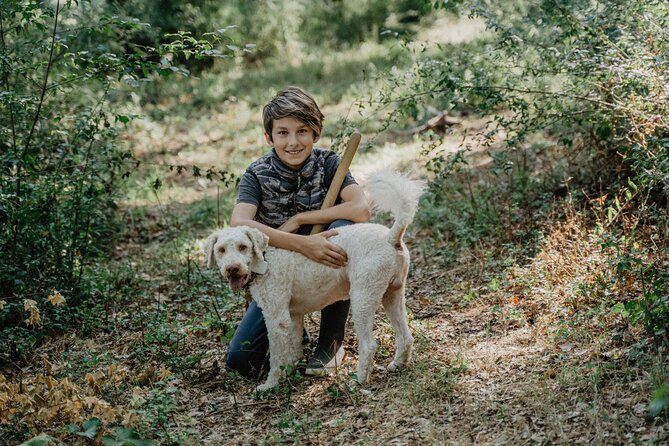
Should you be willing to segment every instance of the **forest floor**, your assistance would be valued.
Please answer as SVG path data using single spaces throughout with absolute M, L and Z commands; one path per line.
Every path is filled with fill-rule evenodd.
M 195 250 L 211 226 L 199 222 L 184 243 L 174 238 L 170 221 L 183 228 L 197 214 L 212 222 L 216 198 L 209 196 L 207 214 L 196 203 L 207 199 L 207 191 L 193 178 L 194 197 L 137 211 L 127 210 L 128 237 L 116 247 L 116 261 L 134 273 L 116 279 L 126 298 L 109 302 L 102 330 L 89 338 L 74 335 L 54 340 L 35 353 L 55 376 L 65 374 L 88 394 L 107 399 L 127 424 L 161 439 L 160 444 L 244 445 L 265 444 L 484 444 L 665 444 L 669 439 L 667 419 L 648 417 L 649 394 L 654 384 L 653 377 L 667 373 L 667 359 L 638 332 L 634 340 L 619 330 L 621 320 L 596 309 L 586 319 L 569 322 L 571 288 L 591 280 L 606 255 L 591 238 L 586 223 L 577 213 L 555 212 L 552 220 L 541 223 L 542 236 L 532 256 L 510 261 L 508 249 L 484 240 L 446 264 L 440 261 L 432 228 L 414 225 L 405 238 L 413 257 L 407 293 L 410 324 L 417 342 L 411 366 L 395 374 L 383 371 L 393 352 L 392 330 L 380 309 L 375 331 L 380 346 L 371 383 L 361 387 L 350 382 L 357 362 L 355 337 L 349 325 L 346 340 L 347 359 L 335 376 L 315 379 L 296 375 L 285 381 L 276 391 L 254 395 L 255 385 L 223 370 L 227 341 L 244 308 L 241 296 L 230 294 L 213 271 L 204 271 L 203 255 Z M 409 142 L 360 156 L 353 168 L 354 174 L 375 169 L 373 158 L 400 169 L 421 164 L 418 145 Z M 470 165 L 485 165 L 489 156 L 481 149 L 470 154 Z M 306 320 L 313 340 L 317 334 L 317 315 Z M 444 141 L 456 147 L 462 137 L 455 133 Z M 463 126 L 478 127 L 481 122 L 466 121 Z
M 413 362 L 407 370 L 390 374 L 383 371 L 393 352 L 392 329 L 379 309 L 376 333 L 380 346 L 372 382 L 363 388 L 349 383 L 357 362 L 356 341 L 350 325 L 347 329 L 347 360 L 338 375 L 324 379 L 297 377 L 286 382 L 279 391 L 258 397 L 251 393 L 255 383 L 244 383 L 230 387 L 224 374 L 199 386 L 192 386 L 190 401 L 201 401 L 197 409 L 204 421 L 203 444 L 255 444 L 259 443 L 334 444 L 660 444 L 669 441 L 669 423 L 647 417 L 651 368 L 666 370 L 667 362 L 646 353 L 641 332 L 637 343 L 619 339 L 620 320 L 591 314 L 592 320 L 565 326 L 570 305 L 564 290 L 591 279 L 605 255 L 594 241 L 590 241 L 586 223 L 577 215 L 556 214 L 555 221 L 543 222 L 544 237 L 533 258 L 509 263 L 506 250 L 495 247 L 493 242 L 482 242 L 446 267 L 434 258 L 434 241 L 429 227 L 410 231 L 406 237 L 413 259 L 407 296 L 412 328 L 417 341 Z M 391 162 L 398 168 L 422 163 L 411 147 L 398 147 L 403 156 Z M 490 159 L 484 150 L 475 150 L 468 155 L 470 165 L 484 166 Z M 455 148 L 462 135 L 454 134 L 444 142 Z M 463 125 L 471 131 L 481 126 L 481 122 L 466 121 Z M 310 325 L 312 338 L 318 333 L 313 319 Z M 377 152 L 376 156 L 387 161 L 393 158 Z M 368 170 L 360 161 L 358 171 Z

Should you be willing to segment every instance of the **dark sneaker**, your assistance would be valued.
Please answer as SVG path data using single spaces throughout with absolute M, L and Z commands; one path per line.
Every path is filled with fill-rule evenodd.
M 345 356 L 345 351 L 342 344 L 336 352 L 326 351 L 318 351 L 314 353 L 309 362 L 305 371 L 305 375 L 316 376 L 326 376 L 334 372 L 337 367 L 341 366 L 343 360 Z

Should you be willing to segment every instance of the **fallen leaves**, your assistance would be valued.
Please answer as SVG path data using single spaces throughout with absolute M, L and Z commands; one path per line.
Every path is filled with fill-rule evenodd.
M 32 299 L 23 299 L 24 310 L 28 313 L 28 318 L 24 320 L 25 324 L 33 328 L 38 327 L 42 324 L 42 317 L 38 306 L 38 302 Z M 61 305 L 65 304 L 66 300 L 58 290 L 54 290 L 52 294 L 47 297 L 47 301 L 56 307 L 60 307 Z M 0 311 L 4 308 L 6 304 L 5 300 L 0 300 Z
M 55 306 L 58 307 L 64 304 L 66 301 L 59 291 L 55 290 L 54 291 L 50 296 L 49 294 L 48 298 L 47 298 L 50 303 Z
M 31 299 L 24 299 L 23 304 L 24 302 L 24 309 L 29 313 L 29 317 L 25 321 L 26 324 L 33 327 L 38 327 L 41 323 L 41 316 L 38 308 L 37 307 L 37 302 Z
M 113 364 L 105 369 L 85 374 L 85 380 L 89 389 L 79 386 L 67 377 L 59 379 L 51 375 L 22 376 L 19 382 L 10 382 L 4 375 L 0 374 L 0 424 L 12 423 L 19 419 L 31 425 L 45 427 L 49 426 L 56 422 L 80 423 L 94 415 L 106 423 L 118 422 L 128 418 L 126 409 L 122 406 L 115 406 L 99 396 L 108 387 L 117 385 L 129 375 L 126 368 Z

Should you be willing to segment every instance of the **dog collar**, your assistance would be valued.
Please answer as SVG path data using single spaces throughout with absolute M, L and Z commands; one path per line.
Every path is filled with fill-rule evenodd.
M 268 264 L 264 259 L 259 261 L 255 262 L 251 269 L 251 272 L 256 274 L 260 274 L 261 275 L 266 273 L 268 268 Z
M 263 259 L 256 262 L 252 265 L 250 269 L 251 273 L 249 279 L 243 288 L 246 294 L 246 298 L 250 297 L 249 287 L 254 280 L 257 275 L 262 275 L 266 273 L 268 269 L 268 263 L 264 259 L 265 254 L 263 251 Z
M 249 279 L 246 284 L 242 287 L 243 292 L 244 291 L 247 302 L 251 300 L 252 300 L 252 298 L 250 292 L 250 287 L 256 276 L 256 273 L 252 272 L 249 277 Z
M 254 262 L 250 265 L 250 271 L 253 273 L 262 275 L 266 273 L 268 269 L 268 264 L 265 260 L 265 251 L 263 251 L 262 254 L 262 258 Z

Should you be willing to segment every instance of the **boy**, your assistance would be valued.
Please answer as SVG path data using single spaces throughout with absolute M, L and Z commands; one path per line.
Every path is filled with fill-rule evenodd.
M 346 266 L 346 251 L 327 240 L 338 233 L 333 228 L 349 224 L 369 221 L 370 213 L 364 193 L 349 172 L 341 187 L 338 204 L 326 210 L 320 209 L 340 161 L 334 152 L 314 147 L 321 136 L 323 116 L 313 97 L 298 87 L 290 87 L 276 94 L 263 109 L 264 137 L 273 150 L 252 163 L 241 178 L 239 198 L 232 212 L 231 226 L 249 226 L 257 228 L 269 236 L 269 245 L 298 252 L 312 260 L 334 268 Z M 261 310 L 252 301 L 230 342 L 226 363 L 228 368 L 250 378 L 259 376 L 262 370 L 268 370 L 267 354 L 269 347 L 267 332 Z M 346 300 L 337 302 L 323 309 L 317 347 L 307 366 L 306 373 L 310 375 L 324 375 L 341 363 L 344 353 L 342 342 L 350 303 Z M 327 231 L 309 236 L 313 224 L 329 224 Z

